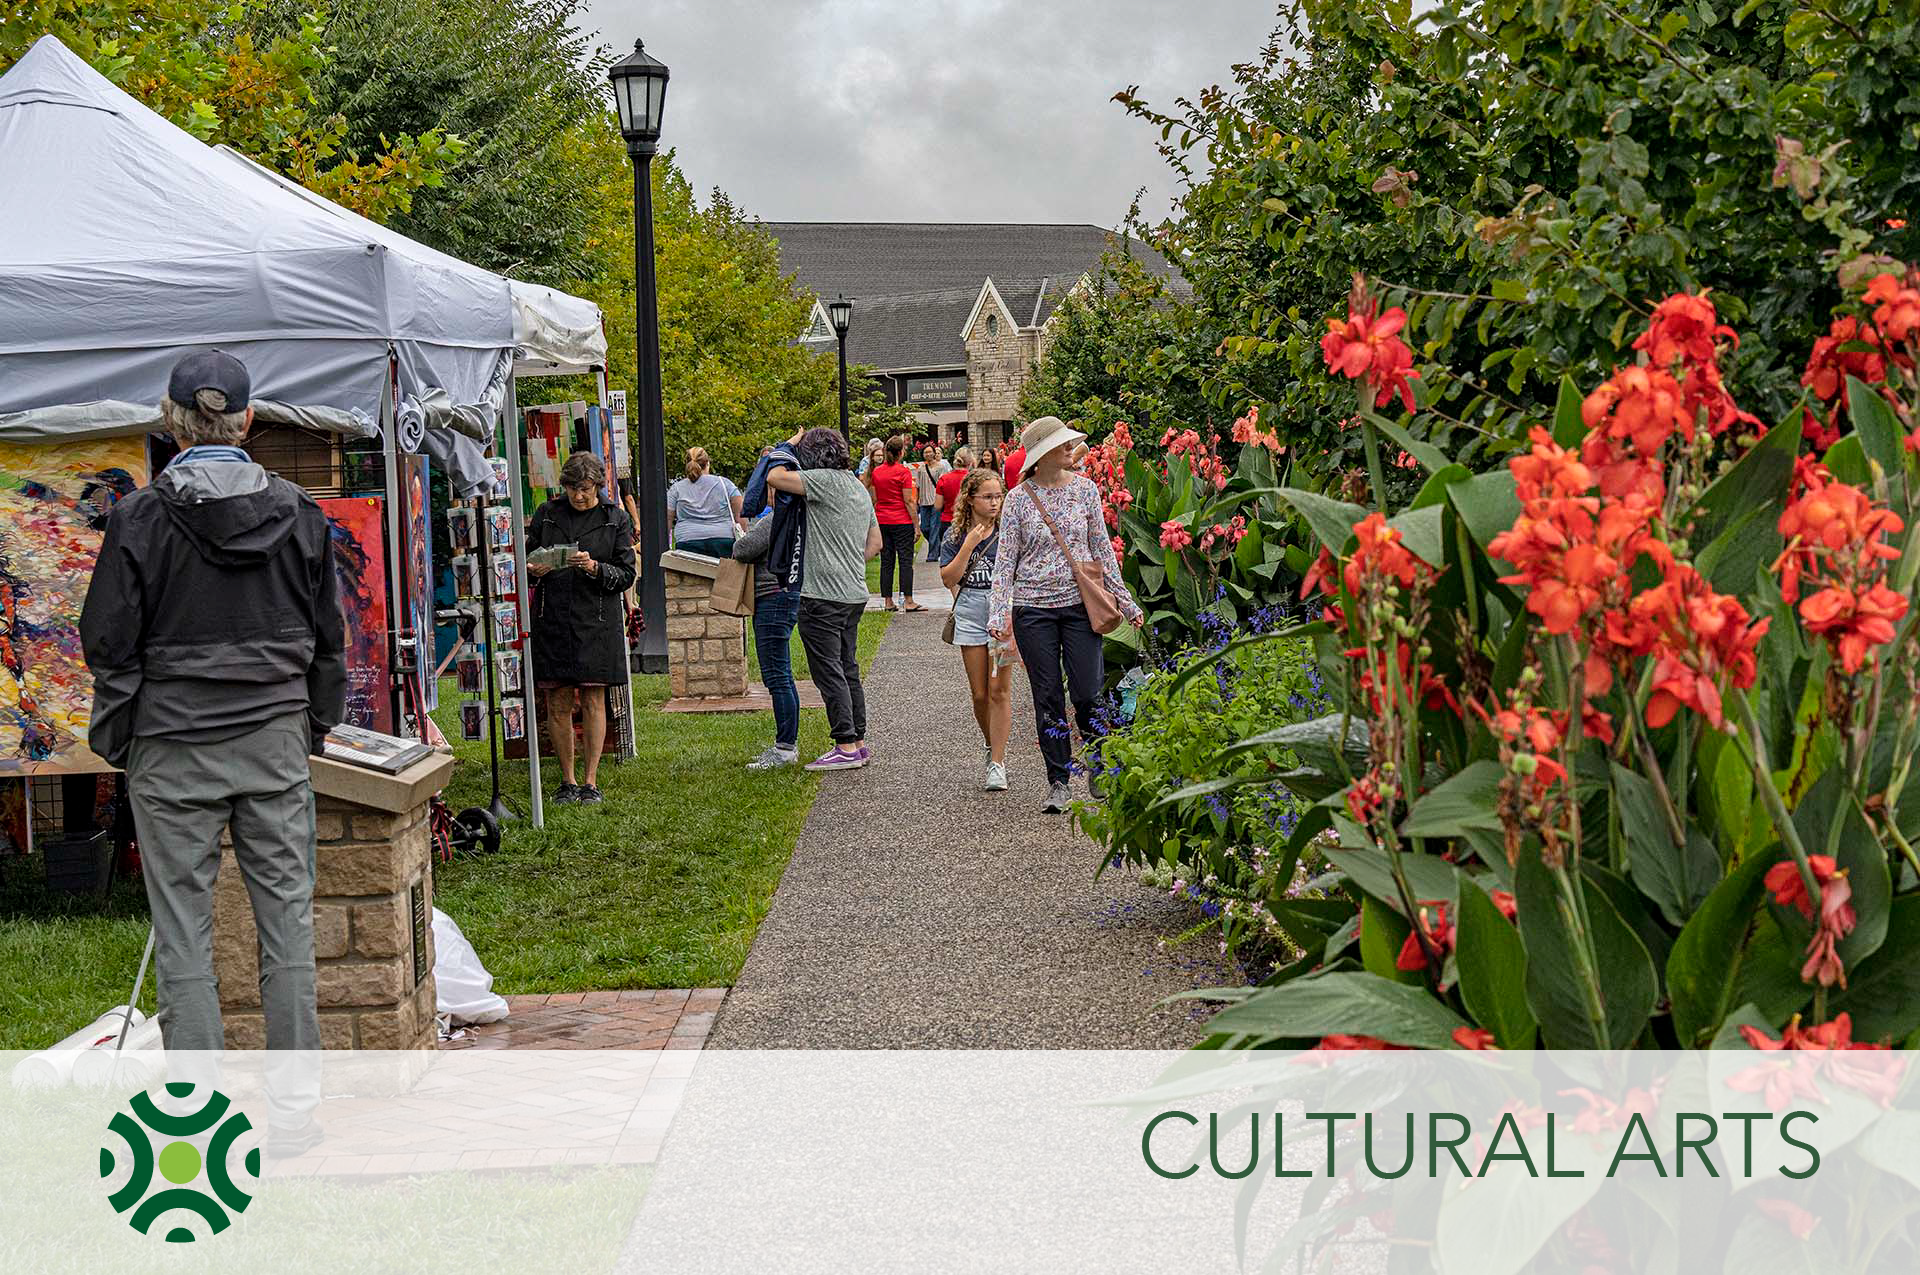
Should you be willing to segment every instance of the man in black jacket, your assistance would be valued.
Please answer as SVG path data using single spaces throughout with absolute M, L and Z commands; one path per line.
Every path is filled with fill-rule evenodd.
M 210 350 L 183 358 L 173 369 L 161 415 L 183 450 L 149 487 L 126 496 L 112 509 L 79 627 L 95 689 L 88 743 L 104 760 L 124 768 L 152 915 L 164 1039 L 168 1050 L 221 1050 L 223 1034 L 212 956 L 212 903 L 222 832 L 228 830 L 252 901 L 260 942 L 260 990 L 269 1050 L 318 1050 L 312 907 L 316 839 L 308 754 L 343 716 L 346 680 L 342 624 L 328 520 L 306 492 L 259 467 L 240 446 L 252 421 L 249 374 L 233 356 Z

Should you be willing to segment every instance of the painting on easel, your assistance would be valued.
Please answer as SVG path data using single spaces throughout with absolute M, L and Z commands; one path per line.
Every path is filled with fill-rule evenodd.
M 112 769 L 86 747 L 93 692 L 78 633 L 79 618 L 112 505 L 149 479 L 144 436 L 46 445 L 0 444 L 0 775 L 100 772 Z
M 317 500 L 330 522 L 336 577 L 346 626 L 347 700 L 347 724 L 391 735 L 394 727 L 388 635 L 388 583 L 381 501 L 370 497 L 336 497 Z

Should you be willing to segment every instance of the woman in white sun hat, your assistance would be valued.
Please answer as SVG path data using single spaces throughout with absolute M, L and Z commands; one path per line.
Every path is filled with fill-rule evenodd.
M 1083 741 L 1100 733 L 1093 711 L 1104 681 L 1103 641 L 1075 570 L 1075 562 L 1097 566 L 1096 609 L 1106 632 L 1118 618 L 1139 625 L 1142 613 L 1121 579 L 1096 484 L 1072 469 L 1085 436 L 1050 415 L 1028 423 L 1020 438 L 1025 454 L 1021 482 L 1005 497 L 988 619 L 988 630 L 1003 641 L 1014 640 L 1027 670 L 1049 783 L 1046 811 L 1064 812 L 1071 800 L 1072 741 L 1065 713 L 1069 694 Z M 1108 604 L 1118 615 L 1104 615 Z

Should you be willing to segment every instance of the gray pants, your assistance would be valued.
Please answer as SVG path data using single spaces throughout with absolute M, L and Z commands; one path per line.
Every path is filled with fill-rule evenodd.
M 268 1050 L 319 1049 L 312 908 L 315 879 L 315 820 L 308 759 L 310 739 L 304 711 L 279 718 L 241 736 L 210 743 L 191 743 L 145 736 L 135 738 L 127 770 L 128 789 L 154 927 L 158 994 L 166 1049 L 221 1051 L 223 1032 L 213 957 L 213 889 L 219 867 L 221 833 L 230 828 L 236 858 L 250 896 L 258 934 L 260 988 Z

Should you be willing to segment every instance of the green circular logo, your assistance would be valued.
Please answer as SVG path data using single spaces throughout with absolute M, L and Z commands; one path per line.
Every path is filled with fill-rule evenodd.
M 252 1127 L 246 1115 L 233 1110 L 229 1097 L 209 1088 L 206 1101 L 198 1110 L 175 1116 L 159 1110 L 148 1093 L 137 1093 L 109 1122 L 108 1129 L 125 1148 L 117 1155 L 113 1137 L 100 1150 L 100 1176 L 104 1181 L 114 1177 L 123 1153 L 130 1168 L 126 1181 L 109 1195 L 109 1203 L 141 1234 L 151 1234 L 154 1222 L 177 1209 L 197 1214 L 216 1235 L 231 1225 L 231 1214 L 243 1213 L 253 1197 L 233 1181 L 227 1162 L 237 1140 Z M 189 1227 L 177 1224 L 163 1230 L 166 1242 L 191 1243 L 196 1237 Z M 244 1156 L 245 1173 L 257 1181 L 261 1154 L 256 1146 Z M 172 1097 L 185 1100 L 194 1092 L 194 1084 L 170 1082 L 165 1088 Z M 187 1140 L 210 1132 L 203 1151 L 196 1142 Z M 168 1186 L 154 1191 L 155 1170 Z

